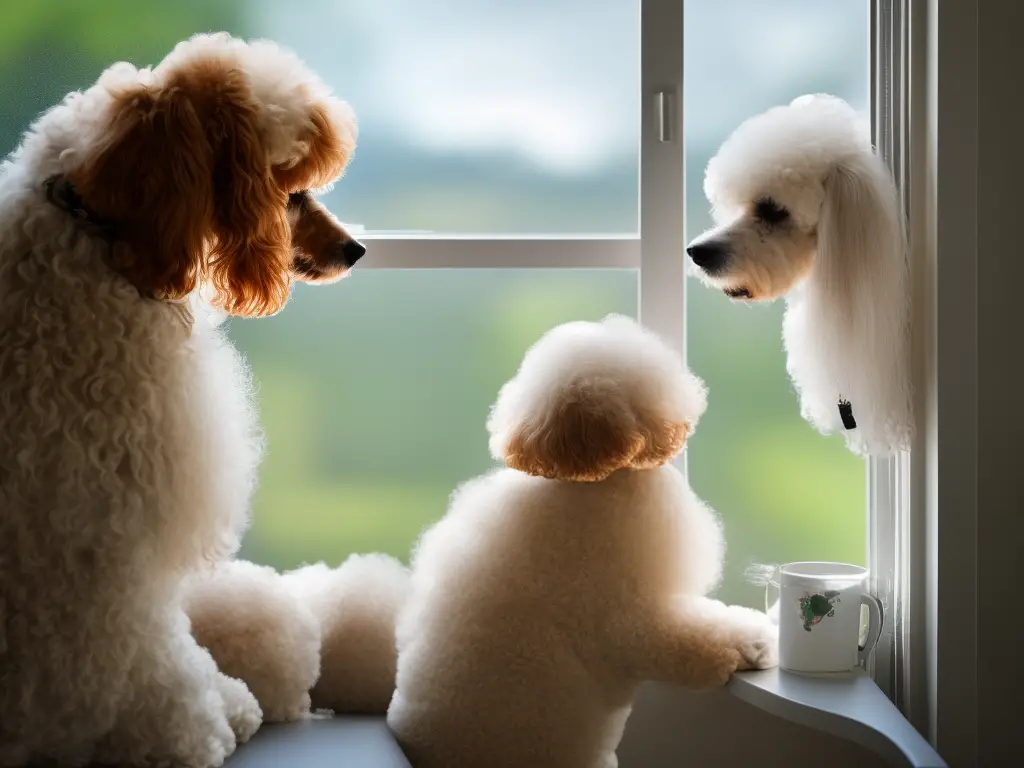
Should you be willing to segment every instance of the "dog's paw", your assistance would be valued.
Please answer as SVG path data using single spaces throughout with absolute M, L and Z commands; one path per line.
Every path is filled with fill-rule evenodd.
M 768 669 L 778 665 L 778 637 L 777 628 L 767 622 L 751 628 L 739 638 L 736 647 L 741 659 L 738 669 Z
M 758 639 L 738 648 L 742 661 L 738 669 L 751 669 L 756 670 L 774 668 L 778 663 L 778 644 L 776 639 Z
M 246 686 L 241 681 L 220 673 L 218 680 L 218 684 L 225 708 L 225 714 L 238 744 L 248 741 L 258 729 L 263 719 L 263 713 L 256 699 Z
M 220 736 L 215 736 L 208 738 L 202 748 L 197 750 L 191 754 L 187 754 L 164 761 L 160 760 L 156 764 L 169 766 L 173 768 L 220 768 L 235 750 L 236 744 L 230 733 L 226 737 Z
M 263 710 L 263 723 L 282 723 L 298 721 L 310 715 L 311 711 L 311 698 L 309 692 L 304 691 L 300 694 L 294 695 L 284 695 L 272 701 L 264 700 L 261 706 Z

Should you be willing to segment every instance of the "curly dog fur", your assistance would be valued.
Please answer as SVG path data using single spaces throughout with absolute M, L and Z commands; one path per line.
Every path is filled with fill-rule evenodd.
M 289 590 L 318 617 L 321 641 L 319 677 L 310 692 L 313 709 L 359 714 L 385 714 L 394 691 L 397 657 L 395 634 L 397 617 L 408 595 L 409 581 L 408 569 L 395 559 L 381 554 L 351 555 L 339 568 L 329 568 L 321 562 L 285 574 L 283 578 Z
M 814 94 L 748 119 L 725 141 L 706 169 L 705 188 L 717 225 L 691 242 L 687 249 L 701 279 L 735 299 L 757 301 L 786 297 L 787 307 L 783 330 L 789 373 L 800 396 L 802 416 L 823 433 L 842 432 L 850 449 L 859 454 L 885 455 L 909 449 L 913 428 L 910 387 L 909 278 L 904 220 L 895 184 L 882 159 L 872 149 L 868 127 L 848 104 L 835 97 Z
M 724 544 L 717 516 L 693 494 L 683 474 L 672 465 L 705 408 L 705 389 L 665 343 L 630 319 L 612 316 L 599 323 L 571 323 L 552 330 L 528 352 L 517 375 L 502 388 L 488 422 L 492 455 L 510 465 L 467 483 L 454 493 L 447 515 L 423 535 L 414 553 L 411 594 L 399 618 L 397 683 L 387 720 L 416 766 L 460 767 L 607 768 L 617 765 L 616 753 L 638 684 L 650 678 L 700 688 L 722 686 L 736 669 L 774 665 L 776 652 L 775 632 L 765 614 L 703 598 L 720 578 Z
M 38 120 L 0 171 L 0 571 L 0 767 L 48 758 L 73 766 L 94 760 L 125 765 L 217 766 L 254 732 L 262 710 L 244 683 L 223 673 L 191 636 L 182 586 L 198 578 L 190 604 L 198 614 L 210 590 L 254 595 L 267 586 L 260 570 L 239 564 L 202 574 L 233 556 L 246 523 L 261 448 L 247 367 L 221 331 L 204 318 L 200 293 L 220 312 L 242 316 L 268 315 L 284 306 L 293 279 L 327 282 L 343 275 L 363 250 L 308 193 L 337 179 L 354 149 L 355 118 L 295 56 L 267 42 L 246 43 L 222 34 L 198 36 L 182 43 L 152 70 L 116 63 L 83 93 L 73 93 Z M 48 198 L 47 181 L 56 178 L 74 190 L 81 208 L 74 212 Z M 310 665 L 284 655 L 290 674 L 311 685 Z M 306 614 L 294 631 L 316 644 L 319 631 Z

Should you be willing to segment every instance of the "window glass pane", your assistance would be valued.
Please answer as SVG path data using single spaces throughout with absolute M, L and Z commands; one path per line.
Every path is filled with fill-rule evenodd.
M 573 319 L 599 319 L 611 311 L 637 316 L 638 278 L 633 270 L 480 270 L 357 270 L 339 285 L 313 288 L 300 285 L 285 310 L 274 318 L 230 322 L 230 334 L 249 360 L 259 384 L 259 405 L 269 444 L 254 505 L 254 524 L 244 543 L 243 556 L 282 568 L 320 559 L 336 563 L 351 551 L 384 551 L 405 559 L 421 529 L 444 514 L 449 494 L 459 484 L 494 465 L 487 448 L 486 417 L 501 385 L 514 374 L 526 349 L 551 327 Z
M 728 545 L 725 579 L 718 595 L 728 601 L 763 607 L 763 592 L 744 582 L 744 569 L 753 562 L 778 563 L 799 560 L 841 560 L 864 565 L 866 561 L 866 482 L 864 461 L 847 452 L 840 437 L 824 438 L 801 419 L 797 400 L 786 371 L 780 331 L 785 302 L 751 307 L 733 305 L 725 296 L 692 280 L 687 295 L 689 362 L 710 387 L 709 408 L 689 450 L 688 464 L 693 488 L 724 516 Z M 805 93 L 829 92 L 848 100 L 858 111 L 869 108 L 869 3 L 819 0 L 731 0 L 724 2 L 697 0 L 685 4 L 684 77 L 688 240 L 710 225 L 709 206 L 703 193 L 703 171 L 725 137 L 746 118 Z
M 247 37 L 266 36 L 294 48 L 356 110 L 361 126 L 359 147 L 346 179 L 325 199 L 329 207 L 356 229 L 464 234 L 635 234 L 638 226 L 639 0 L 520 0 L 512 4 L 477 0 L 198 0 L 91 0 L 87 2 L 51 1 L 7 3 L 0 13 L 0 154 L 9 151 L 32 118 L 71 90 L 88 86 L 113 60 L 126 59 L 140 65 L 156 63 L 177 41 L 199 31 L 222 29 Z

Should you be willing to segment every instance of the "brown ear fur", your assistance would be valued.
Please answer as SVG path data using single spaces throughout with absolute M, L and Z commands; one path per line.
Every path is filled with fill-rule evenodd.
M 505 462 L 509 467 L 532 475 L 555 479 L 583 482 L 601 481 L 621 468 L 648 469 L 663 465 L 679 454 L 685 444 L 690 429 L 688 424 L 636 417 L 628 408 L 617 402 L 598 411 L 589 406 L 584 398 L 563 401 L 545 425 L 523 427 L 511 436 L 505 449 Z
M 552 411 L 545 424 L 523 426 L 510 437 L 505 452 L 505 462 L 509 467 L 534 475 L 555 479 L 590 482 L 603 480 L 618 469 L 629 466 L 644 448 L 644 438 L 628 405 L 606 396 L 595 398 L 581 391 L 567 394 Z M 602 404 L 599 409 L 593 406 L 598 402 Z
M 117 222 L 120 237 L 130 246 L 127 261 L 116 266 L 144 295 L 180 298 L 194 289 L 201 270 L 206 239 L 212 215 L 212 179 L 209 148 L 200 117 L 191 102 L 180 93 L 164 96 L 139 85 L 114 96 L 106 143 L 91 161 L 68 177 L 84 200 L 103 218 Z
M 660 466 L 670 461 L 681 452 L 691 429 L 687 423 L 641 418 L 644 428 L 644 447 L 635 457 L 629 465 L 635 469 L 647 469 Z
M 233 315 L 254 316 L 273 314 L 286 303 L 290 286 L 290 233 L 286 215 L 287 194 L 275 183 L 259 131 L 259 108 L 253 101 L 243 74 L 232 61 L 213 58 L 191 61 L 168 75 L 161 87 L 134 85 L 115 95 L 110 119 L 110 138 L 95 158 L 69 177 L 85 201 L 103 218 L 117 222 L 120 237 L 131 247 L 131 264 L 120 265 L 125 276 L 147 295 L 182 297 L 194 288 L 200 274 L 206 274 L 215 290 L 214 303 Z
M 219 73 L 219 99 L 215 106 L 210 129 L 219 140 L 220 146 L 214 174 L 215 206 L 213 227 L 216 239 L 209 260 L 210 281 L 216 291 L 214 303 L 233 315 L 254 317 L 274 314 L 285 305 L 290 291 L 291 236 L 287 216 L 287 193 L 275 182 L 259 128 L 259 107 L 253 102 L 241 73 L 235 69 Z

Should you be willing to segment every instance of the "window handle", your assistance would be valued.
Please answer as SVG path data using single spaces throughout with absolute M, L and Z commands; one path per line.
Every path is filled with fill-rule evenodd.
M 661 91 L 655 94 L 655 117 L 658 131 L 659 141 L 663 143 L 668 143 L 673 140 L 672 129 L 672 93 L 665 91 Z

